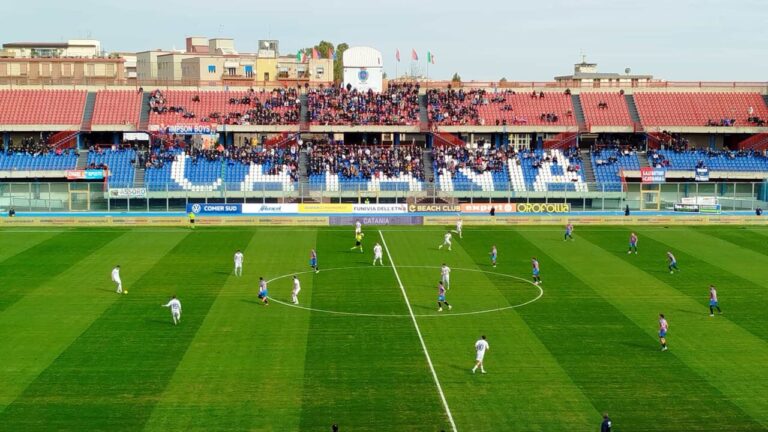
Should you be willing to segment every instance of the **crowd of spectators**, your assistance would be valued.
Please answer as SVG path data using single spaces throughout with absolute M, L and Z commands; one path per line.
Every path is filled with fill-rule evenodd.
M 606 165 L 611 165 L 617 162 L 622 158 L 629 157 L 636 157 L 638 152 L 638 145 L 637 138 L 631 136 L 611 135 L 609 134 L 598 137 L 596 144 L 589 149 L 594 156 L 595 164 L 599 166 Z
M 722 118 L 718 120 L 708 119 L 707 124 L 707 126 L 730 127 L 734 126 L 736 122 L 736 119 L 730 118 Z
M 14 142 L 13 138 L 10 139 L 8 148 L 5 153 L 9 156 L 15 154 L 24 154 L 32 156 L 38 156 L 52 154 L 57 155 L 61 155 L 67 152 L 67 149 L 64 149 L 59 146 L 53 146 L 49 144 L 50 133 L 42 133 L 37 137 L 30 136 L 21 138 L 21 140 L 17 143 Z M 74 149 L 74 151 L 76 155 L 78 150 Z
M 766 124 L 766 119 L 764 119 L 760 117 L 755 115 L 755 111 L 753 107 L 750 106 L 748 109 L 748 113 L 747 122 L 752 124 L 752 125 L 760 127 L 764 127 Z
M 310 144 L 307 148 L 309 159 L 309 173 L 313 175 L 329 173 L 334 174 L 340 174 L 343 178 L 369 180 L 373 178 L 388 178 L 397 177 L 403 174 L 410 174 L 418 180 L 424 180 L 423 156 L 421 147 L 411 145 L 385 146 L 347 145 L 320 143 L 318 144 Z
M 201 123 L 210 123 L 240 125 L 273 125 L 296 124 L 300 121 L 300 98 L 296 87 L 274 89 L 268 92 L 264 89 L 257 93 L 254 89 L 250 89 L 244 94 L 228 98 L 230 109 L 226 111 L 213 111 L 200 116 Z M 161 115 L 169 113 L 181 114 L 181 117 L 187 119 L 198 118 L 199 114 L 195 112 L 195 108 L 200 109 L 204 98 L 213 96 L 196 94 L 192 96 L 188 105 L 169 105 L 168 100 L 159 89 L 150 93 L 149 107 L 153 113 Z
M 309 89 L 307 98 L 309 121 L 314 124 L 325 125 L 348 125 L 352 126 L 367 125 L 413 125 L 419 122 L 419 83 L 391 83 L 385 92 L 379 93 L 369 90 L 365 92 L 358 91 L 349 85 L 345 88 L 333 87 L 325 87 Z
M 525 115 L 516 114 L 515 106 L 511 103 L 509 97 L 517 94 L 512 90 L 506 90 L 489 92 L 483 89 L 474 89 L 465 91 L 464 89 L 454 89 L 449 86 L 447 90 L 432 89 L 427 92 L 427 100 L 429 121 L 435 124 L 466 125 L 486 125 L 486 120 L 490 117 L 496 126 L 503 125 L 524 125 L 529 123 L 529 118 Z M 552 111 L 546 111 L 534 114 L 529 111 L 527 113 L 533 116 L 538 116 L 540 121 L 546 123 L 556 123 L 562 120 L 562 116 L 573 117 L 573 112 L 569 109 L 559 114 Z M 533 99 L 545 99 L 545 93 L 533 91 L 529 96 Z M 489 113 L 495 110 L 494 109 L 505 113 L 502 119 Z M 518 106 L 518 112 L 522 108 Z
M 489 103 L 485 90 L 475 90 L 465 91 L 461 89 L 456 90 L 449 87 L 445 92 L 437 89 L 432 89 L 427 92 L 427 100 L 429 115 L 429 120 L 434 123 L 448 123 L 458 125 L 479 125 L 481 122 L 478 107 Z M 504 103 L 504 98 L 500 94 L 494 96 L 493 103 Z M 505 107 L 504 109 L 511 109 L 511 107 Z
M 478 173 L 483 173 L 487 171 L 496 172 L 502 171 L 510 158 L 515 158 L 516 156 L 514 149 L 494 148 L 482 145 L 475 148 L 469 148 L 466 146 L 448 146 L 436 147 L 434 150 L 434 163 L 437 170 L 447 170 L 453 175 L 458 170 L 464 168 L 469 168 Z

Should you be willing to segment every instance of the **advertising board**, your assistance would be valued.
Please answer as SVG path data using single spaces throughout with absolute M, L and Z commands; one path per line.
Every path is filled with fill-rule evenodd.
M 108 192 L 109 198 L 147 198 L 147 188 L 110 188 Z
M 310 204 L 298 204 L 298 213 L 352 213 L 353 209 L 353 204 L 341 204 L 319 203 L 314 203 Z
M 461 212 L 461 206 L 456 204 L 412 204 L 408 205 L 408 212 Z
M 288 213 L 298 213 L 299 209 L 299 204 L 295 204 L 261 203 L 263 204 L 255 203 L 246 203 L 242 205 L 242 214 L 258 214 L 271 213 L 275 214 Z
M 650 167 L 641 167 L 640 170 L 642 183 L 665 183 L 666 171 L 667 170 Z
M 329 225 L 340 225 L 353 226 L 358 220 L 364 225 L 377 225 L 381 226 L 386 225 L 423 225 L 423 216 L 413 216 L 401 215 L 399 216 L 368 216 L 364 217 L 346 216 L 329 216 Z
M 353 204 L 352 209 L 353 213 L 368 214 L 387 214 L 408 213 L 408 206 L 405 204 Z
M 461 213 L 478 213 L 489 214 L 493 207 L 497 213 L 511 213 L 516 211 L 516 203 L 465 203 L 460 205 Z
M 186 208 L 186 212 L 201 215 L 209 215 L 232 214 L 242 214 L 242 204 L 215 204 L 196 203 L 192 204 L 187 204 Z

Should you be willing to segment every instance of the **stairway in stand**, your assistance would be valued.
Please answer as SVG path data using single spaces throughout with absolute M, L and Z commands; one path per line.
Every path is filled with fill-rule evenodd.
M 597 182 L 592 163 L 589 150 L 581 150 L 580 154 L 582 159 L 581 163 L 586 182 L 590 184 L 594 184 Z
M 86 169 L 87 162 L 88 158 L 88 152 L 89 151 L 85 150 L 84 151 L 80 151 L 77 162 L 76 167 L 76 169 L 81 170 Z

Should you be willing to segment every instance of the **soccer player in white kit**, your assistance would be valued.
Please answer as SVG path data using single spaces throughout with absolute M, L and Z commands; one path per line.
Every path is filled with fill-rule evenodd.
M 462 229 L 463 223 L 462 219 L 458 219 L 456 223 L 456 228 L 453 232 L 458 234 L 460 238 L 463 238 L 462 233 Z
M 116 293 L 120 294 L 121 293 L 127 294 L 127 289 L 124 293 L 121 280 L 120 273 L 120 265 L 116 265 L 113 269 L 111 273 L 111 280 L 117 284 Z
M 374 267 L 377 261 L 378 260 L 381 266 L 382 265 L 383 267 L 383 255 L 382 246 L 377 242 L 374 247 L 373 249 L 374 255 L 373 263 Z
M 443 262 L 441 269 L 441 280 L 444 285 L 445 285 L 446 289 L 450 289 L 450 275 L 451 269 L 444 263 Z
M 439 249 L 442 249 L 443 246 L 447 246 L 449 251 L 452 250 L 451 247 L 451 239 L 452 235 L 450 231 L 444 235 L 444 239 L 443 243 L 439 246 Z
M 299 304 L 298 299 L 298 295 L 301 290 L 300 283 L 298 277 L 295 275 L 293 279 L 292 299 L 292 303 L 297 305 Z
M 356 235 L 362 233 L 362 225 L 360 221 L 358 219 L 355 223 L 355 233 Z
M 169 307 L 173 318 L 174 325 L 177 325 L 180 321 L 180 317 L 182 309 L 180 301 L 174 295 L 167 304 L 160 306 L 163 307 Z
M 472 370 L 474 374 L 479 366 L 481 373 L 485 374 L 486 372 L 484 369 L 483 361 L 485 353 L 489 350 L 489 345 L 486 339 L 486 335 L 482 335 L 480 339 L 475 343 L 476 357 L 476 363 Z
M 244 256 L 242 252 L 238 249 L 234 255 L 234 274 L 237 276 L 242 276 L 242 268 Z

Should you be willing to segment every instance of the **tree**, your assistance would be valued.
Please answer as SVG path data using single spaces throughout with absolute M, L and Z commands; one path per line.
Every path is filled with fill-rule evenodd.
M 350 47 L 347 43 L 342 43 L 337 46 L 335 51 L 336 55 L 336 59 L 334 63 L 334 81 L 339 82 L 343 81 L 343 64 L 342 60 L 344 52 Z
M 503 77 L 498 81 L 501 83 L 506 83 L 507 81 L 508 80 L 504 77 Z
M 387 79 L 388 77 L 387 73 L 385 72 L 384 71 L 382 75 L 383 79 Z
M 303 52 L 311 59 L 313 49 L 317 50 L 320 58 L 329 58 L 329 49 L 333 50 L 334 46 L 332 42 L 327 41 L 323 40 L 317 44 L 311 47 L 303 49 Z
M 451 80 L 453 82 L 461 82 L 461 78 L 458 73 L 454 73 L 454 74 Z

